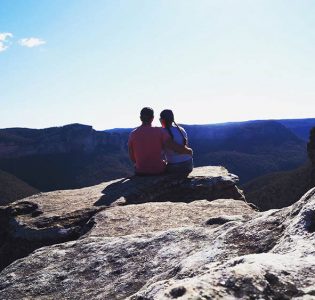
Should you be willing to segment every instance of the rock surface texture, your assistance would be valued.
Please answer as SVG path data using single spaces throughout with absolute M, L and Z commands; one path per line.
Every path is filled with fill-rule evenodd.
M 238 177 L 229 173 L 223 167 L 204 167 L 195 169 L 189 176 L 178 177 L 173 175 L 144 177 L 133 177 L 111 182 L 104 183 L 96 186 L 81 189 L 60 191 L 38 194 L 13 203 L 6 207 L 0 208 L 0 270 L 16 259 L 27 255 L 34 250 L 40 247 L 77 239 L 88 231 L 94 224 L 91 218 L 99 212 L 121 205 L 145 203 L 149 201 L 156 201 L 190 202 L 201 199 L 213 200 L 221 198 L 226 199 L 243 199 L 242 193 L 237 187 Z M 131 215 L 130 209 L 122 212 Z M 111 209 L 108 215 L 113 214 Z M 163 228 L 168 228 L 165 224 Z M 144 208 L 143 215 L 146 213 Z M 116 214 L 120 213 L 119 209 Z
M 6 225 L 11 225 L 10 229 L 2 233 L 2 242 L 17 241 L 39 241 L 48 235 L 57 236 L 56 241 L 34 251 L 27 256 L 13 262 L 0 272 L 0 299 L 125 299 L 134 300 L 169 299 L 276 299 L 315 299 L 315 189 L 311 190 L 291 207 L 261 212 L 254 211 L 242 198 L 240 191 L 236 200 L 228 195 L 235 195 L 237 178 L 221 168 L 204 168 L 197 170 L 187 178 L 147 178 L 140 190 L 138 179 L 131 184 L 129 180 L 124 183 L 121 195 L 117 192 L 119 181 L 80 190 L 53 192 L 27 198 L 2 209 L 1 220 L 7 218 Z M 181 186 L 187 191 L 184 201 L 178 202 Z M 224 189 L 227 196 L 214 200 L 213 193 L 223 194 Z M 140 195 L 151 195 L 151 202 L 146 203 Z M 204 198 L 206 186 L 209 193 Z M 65 241 L 58 240 L 63 234 Z

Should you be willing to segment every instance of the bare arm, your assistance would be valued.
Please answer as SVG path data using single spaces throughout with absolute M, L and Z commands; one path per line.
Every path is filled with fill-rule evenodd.
M 128 151 L 130 160 L 135 163 L 136 162 L 134 154 L 132 147 L 128 146 Z
M 165 147 L 174 151 L 180 154 L 186 154 L 193 155 L 193 153 L 192 149 L 186 146 L 182 145 L 180 145 L 176 143 L 170 138 L 165 143 Z

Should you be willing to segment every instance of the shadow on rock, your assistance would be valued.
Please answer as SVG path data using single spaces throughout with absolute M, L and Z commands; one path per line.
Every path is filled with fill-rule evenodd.
M 188 203 L 197 200 L 205 199 L 210 201 L 221 198 L 230 199 L 244 199 L 242 192 L 237 187 L 238 177 L 227 172 L 226 169 L 218 167 L 205 167 L 203 168 L 196 168 L 191 174 L 169 174 L 158 176 L 134 176 L 120 180 L 109 185 L 103 191 L 103 196 L 93 205 L 98 206 L 110 206 L 130 204 L 137 204 L 149 202 L 164 202 L 168 201 L 175 202 L 184 202 Z
M 103 195 L 94 205 L 97 206 L 105 206 L 130 204 L 134 204 L 148 202 L 164 201 L 162 200 L 158 200 L 161 196 L 165 194 L 166 190 L 162 190 L 168 187 L 167 191 L 169 194 L 171 185 L 174 185 L 175 183 L 180 184 L 184 182 L 188 175 L 183 175 L 179 176 L 173 175 L 161 175 L 159 176 L 134 176 L 122 179 L 113 183 L 108 186 L 102 191 Z

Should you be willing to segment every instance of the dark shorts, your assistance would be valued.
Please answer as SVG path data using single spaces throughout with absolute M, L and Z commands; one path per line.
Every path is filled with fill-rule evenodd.
M 166 172 L 169 173 L 188 173 L 192 172 L 193 168 L 193 159 L 191 158 L 192 159 L 183 162 L 171 164 L 172 163 L 168 163 L 166 167 Z
M 134 174 L 134 175 L 139 176 L 145 176 L 143 177 L 151 176 L 160 176 L 164 174 L 165 174 L 165 172 L 161 173 L 154 174 L 150 173 L 143 173 L 135 171 Z

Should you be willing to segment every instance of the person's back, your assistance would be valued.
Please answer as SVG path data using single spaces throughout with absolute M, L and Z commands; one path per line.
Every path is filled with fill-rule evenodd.
M 165 152 L 165 156 L 168 163 L 173 164 L 184 162 L 190 160 L 191 160 L 191 155 L 187 154 L 180 154 L 170 149 L 166 149 Z M 181 127 L 180 126 L 176 127 L 172 126 L 168 128 L 170 129 L 173 137 L 174 142 L 175 142 L 180 145 L 184 145 L 185 142 L 183 138 L 184 136 L 187 141 L 187 134 L 185 130 Z M 165 127 L 163 130 L 167 132 L 169 132 L 168 131 Z
M 166 146 L 165 151 L 165 155 L 167 163 L 166 171 L 169 173 L 177 173 L 186 174 L 190 173 L 193 169 L 193 165 L 192 152 L 176 152 Z M 166 132 L 168 132 L 172 139 L 176 144 L 181 145 L 187 147 L 188 143 L 187 132 L 175 122 L 173 112 L 169 109 L 164 109 L 160 114 L 160 119 L 162 126 Z
M 131 132 L 128 144 L 130 149 L 132 149 L 134 157 L 135 167 L 136 174 L 162 174 L 165 170 L 166 164 L 162 158 L 162 151 L 164 143 L 169 139 L 169 135 L 160 128 L 149 125 L 142 125 Z
M 142 125 L 131 132 L 129 136 L 128 145 L 129 157 L 135 164 L 135 173 L 139 175 L 155 175 L 163 173 L 165 171 L 166 165 L 162 157 L 162 148 L 169 148 L 180 153 L 192 154 L 192 149 L 185 146 L 176 144 L 171 138 L 167 132 L 160 128 L 151 126 L 154 116 L 153 108 L 145 107 L 140 111 L 140 120 L 142 121 Z

